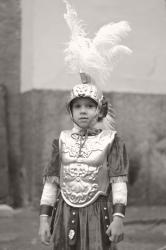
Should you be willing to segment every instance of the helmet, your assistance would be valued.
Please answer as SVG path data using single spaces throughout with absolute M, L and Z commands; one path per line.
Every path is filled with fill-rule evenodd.
M 70 96 L 67 103 L 67 108 L 69 112 L 71 112 L 70 107 L 72 101 L 77 98 L 82 97 L 88 97 L 97 103 L 97 104 L 100 110 L 102 104 L 103 96 L 102 92 L 93 84 L 89 83 L 90 78 L 89 77 L 89 76 L 84 73 L 81 73 L 81 79 L 83 83 L 75 85 L 71 91 L 70 94 Z

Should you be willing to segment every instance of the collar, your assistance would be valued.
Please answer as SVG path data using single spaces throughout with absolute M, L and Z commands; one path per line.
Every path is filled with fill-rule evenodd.
M 80 137 L 81 135 L 81 137 L 86 136 L 94 136 L 99 134 L 100 132 L 101 134 L 102 129 L 94 128 L 81 129 L 81 128 L 74 126 L 74 128 L 72 130 L 72 135 L 75 135 Z

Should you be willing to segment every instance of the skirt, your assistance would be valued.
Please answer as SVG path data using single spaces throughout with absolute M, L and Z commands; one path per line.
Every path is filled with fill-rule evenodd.
M 53 241 L 53 250 L 117 250 L 116 244 L 110 242 L 106 232 L 108 225 L 106 225 L 112 221 L 112 204 L 108 197 L 103 196 L 99 196 L 97 200 L 93 203 L 85 207 L 81 208 L 74 208 L 70 206 L 65 202 L 60 195 L 57 207 L 55 216 L 52 221 L 53 227 L 52 239 Z

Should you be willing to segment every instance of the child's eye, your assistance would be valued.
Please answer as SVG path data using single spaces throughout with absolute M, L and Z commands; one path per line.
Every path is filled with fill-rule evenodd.
M 91 108 L 96 107 L 92 104 L 88 104 L 87 107 L 89 108 Z
M 74 107 L 75 109 L 79 109 L 80 107 L 80 105 L 79 104 L 75 104 Z

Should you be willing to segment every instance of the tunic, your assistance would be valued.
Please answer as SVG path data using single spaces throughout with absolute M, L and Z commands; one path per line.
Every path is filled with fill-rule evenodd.
M 71 131 L 62 132 L 59 140 L 54 140 L 52 146 L 52 154 L 51 159 L 44 172 L 45 179 L 51 177 L 55 182 L 59 191 L 57 206 L 54 218 L 52 219 L 53 231 L 52 237 L 53 241 L 53 250 L 117 250 L 116 245 L 110 242 L 107 235 L 105 233 L 112 219 L 112 201 L 111 182 L 119 178 L 127 180 L 128 170 L 128 159 L 125 144 L 115 132 L 106 131 L 102 131 L 96 134 L 88 135 L 85 139 L 85 137 Z

